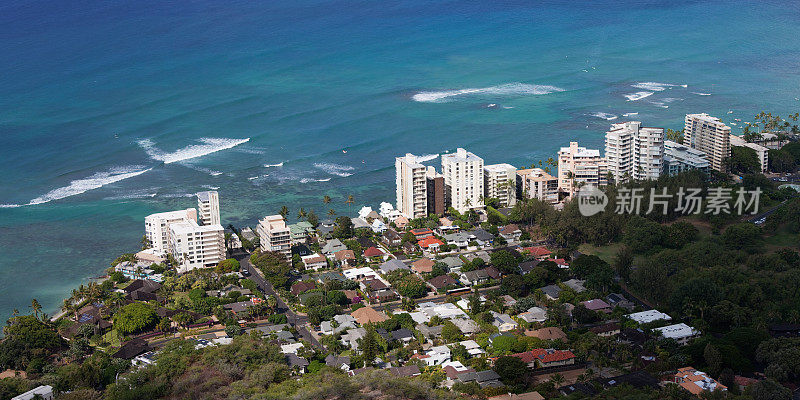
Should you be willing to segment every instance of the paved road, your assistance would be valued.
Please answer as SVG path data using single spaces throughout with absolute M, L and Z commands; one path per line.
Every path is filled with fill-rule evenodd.
M 324 346 L 317 340 L 315 336 L 311 334 L 307 327 L 308 323 L 308 317 L 296 314 L 283 300 L 274 289 L 273 285 L 262 276 L 260 272 L 251 263 L 248 256 L 246 255 L 239 260 L 243 271 L 247 271 L 249 274 L 248 278 L 254 281 L 260 290 L 264 293 L 275 297 L 277 301 L 277 305 L 278 311 L 284 313 L 287 317 L 288 323 L 296 328 L 301 337 L 309 342 L 316 347 L 324 350 Z

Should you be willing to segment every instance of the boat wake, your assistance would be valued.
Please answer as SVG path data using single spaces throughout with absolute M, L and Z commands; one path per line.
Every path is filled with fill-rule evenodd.
M 203 138 L 199 139 L 200 144 L 190 145 L 173 152 L 165 152 L 155 147 L 155 144 L 150 139 L 144 139 L 137 142 L 146 152 L 152 159 L 168 164 L 192 159 L 205 156 L 220 151 L 232 148 L 247 142 L 251 139 L 250 138 L 240 139 L 218 138 Z
M 419 102 L 427 102 L 432 103 L 443 102 L 452 97 L 472 95 L 492 95 L 509 96 L 532 95 L 544 95 L 556 92 L 561 92 L 565 90 L 556 86 L 546 85 L 537 85 L 517 82 L 482 88 L 470 88 L 454 90 L 440 91 L 424 91 L 417 93 L 412 96 L 413 100 Z

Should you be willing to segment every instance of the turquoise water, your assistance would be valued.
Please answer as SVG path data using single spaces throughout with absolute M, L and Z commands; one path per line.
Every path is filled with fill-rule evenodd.
M 136 250 L 146 214 L 194 205 L 193 192 L 219 188 L 223 221 L 242 227 L 286 205 L 295 213 L 300 206 L 325 214 L 322 195 L 331 195 L 336 211 L 347 214 L 346 195 L 354 195 L 357 207 L 394 199 L 393 157 L 407 152 L 435 155 L 463 146 L 485 158 L 487 163 L 506 162 L 521 166 L 549 157 L 571 140 L 599 149 L 609 123 L 636 118 L 649 125 L 679 128 L 686 112 L 708 112 L 731 122 L 765 110 L 783 114 L 800 109 L 800 43 L 796 36 L 800 4 L 787 1 L 603 1 L 476 2 L 414 0 L 401 2 L 311 1 L 80 2 L 12 1 L 0 3 L 0 160 L 0 317 L 17 308 L 25 312 L 34 296 L 52 313 L 70 289 L 103 271 L 118 253 Z

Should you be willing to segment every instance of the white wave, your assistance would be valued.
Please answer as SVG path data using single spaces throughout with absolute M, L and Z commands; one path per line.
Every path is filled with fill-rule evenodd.
M 681 87 L 685 88 L 689 85 L 681 84 L 674 84 L 654 82 L 639 82 L 630 86 L 650 91 L 663 91 L 668 88 L 675 87 Z
M 420 163 L 427 162 L 435 159 L 439 157 L 439 154 L 424 154 L 426 155 L 416 156 L 416 161 Z
M 701 96 L 710 96 L 713 94 L 709 93 L 696 92 L 692 92 L 692 94 L 693 94 Z
M 203 185 L 200 186 L 202 187 L 209 190 L 215 190 L 219 189 L 219 186 Z
M 316 179 L 310 178 L 302 178 L 301 180 L 300 178 L 300 183 L 320 182 L 327 182 L 331 180 L 331 178 Z
M 627 117 L 634 116 L 640 114 L 637 112 L 629 112 L 631 113 L 626 113 L 622 114 L 623 117 Z
M 626 97 L 627 101 L 636 101 L 650 96 L 654 94 L 654 92 L 642 91 L 630 94 L 623 95 Z
M 156 197 L 157 193 L 152 191 L 157 191 L 160 188 L 149 188 L 151 189 L 135 190 L 130 192 L 118 194 L 113 196 L 106 197 L 104 200 L 132 200 L 139 199 L 152 198 Z
M 419 102 L 441 102 L 450 97 L 479 94 L 498 95 L 542 95 L 564 91 L 564 89 L 549 85 L 542 85 L 528 84 L 515 82 L 515 83 L 504 84 L 496 86 L 481 88 L 470 88 L 454 90 L 440 91 L 425 91 L 417 93 L 411 97 L 413 100 Z
M 589 115 L 606 120 L 611 121 L 609 120 L 614 120 L 618 118 L 618 116 L 613 114 L 601 112 L 596 112 Z
M 198 140 L 203 144 L 191 145 L 170 153 L 165 152 L 155 147 L 154 143 L 148 139 L 141 140 L 137 142 L 146 152 L 152 159 L 168 164 L 200 157 L 223 150 L 229 149 L 244 143 L 248 142 L 251 138 L 240 139 L 218 138 L 202 138 Z
M 267 177 L 270 175 L 268 174 L 262 174 L 264 175 L 252 176 L 254 177 L 249 177 L 248 180 L 254 180 Z
M 0 208 L 15 208 L 23 206 L 20 204 L 0 204 Z
M 52 190 L 45 194 L 30 201 L 27 205 L 36 205 L 77 195 L 109 184 L 140 175 L 151 170 L 153 168 L 144 168 L 141 166 L 129 166 L 127 167 L 116 167 L 104 172 L 99 172 L 85 178 L 71 181 L 69 185 Z
M 195 194 L 191 193 L 168 193 L 170 194 L 165 194 L 160 196 L 160 197 L 165 198 L 186 198 L 195 197 Z
M 330 163 L 314 163 L 315 167 L 329 174 L 344 177 L 348 177 L 354 174 L 346 171 L 353 171 L 354 167 L 350 166 L 334 164 Z
M 281 163 L 273 164 L 264 164 L 263 166 L 268 168 L 271 167 L 282 167 L 284 164 L 284 162 L 279 162 Z

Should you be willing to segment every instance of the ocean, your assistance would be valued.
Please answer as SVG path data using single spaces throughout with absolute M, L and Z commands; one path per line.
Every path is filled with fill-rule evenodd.
M 394 199 L 393 158 L 408 152 L 427 156 L 429 165 L 439 165 L 438 155 L 464 147 L 492 163 L 508 162 L 521 168 L 553 156 L 572 140 L 599 149 L 610 123 L 636 119 L 647 125 L 681 129 L 684 113 L 706 112 L 722 118 L 738 131 L 743 121 L 763 110 L 783 115 L 800 110 L 800 42 L 795 34 L 800 22 L 800 3 L 793 1 L 708 0 L 486 1 L 316 1 L 80 1 L 7 0 L 0 5 L 0 315 L 7 318 L 14 308 L 27 313 L 34 297 L 52 314 L 72 288 L 101 274 L 118 254 L 138 250 L 146 214 L 195 206 L 194 193 L 212 188 L 220 192 L 223 223 L 243 228 L 287 205 L 293 218 L 300 206 L 324 216 L 331 207 L 341 215 Z M 351 210 L 344 202 L 349 194 L 356 198 Z M 322 203 L 324 194 L 334 199 L 329 206 Z

